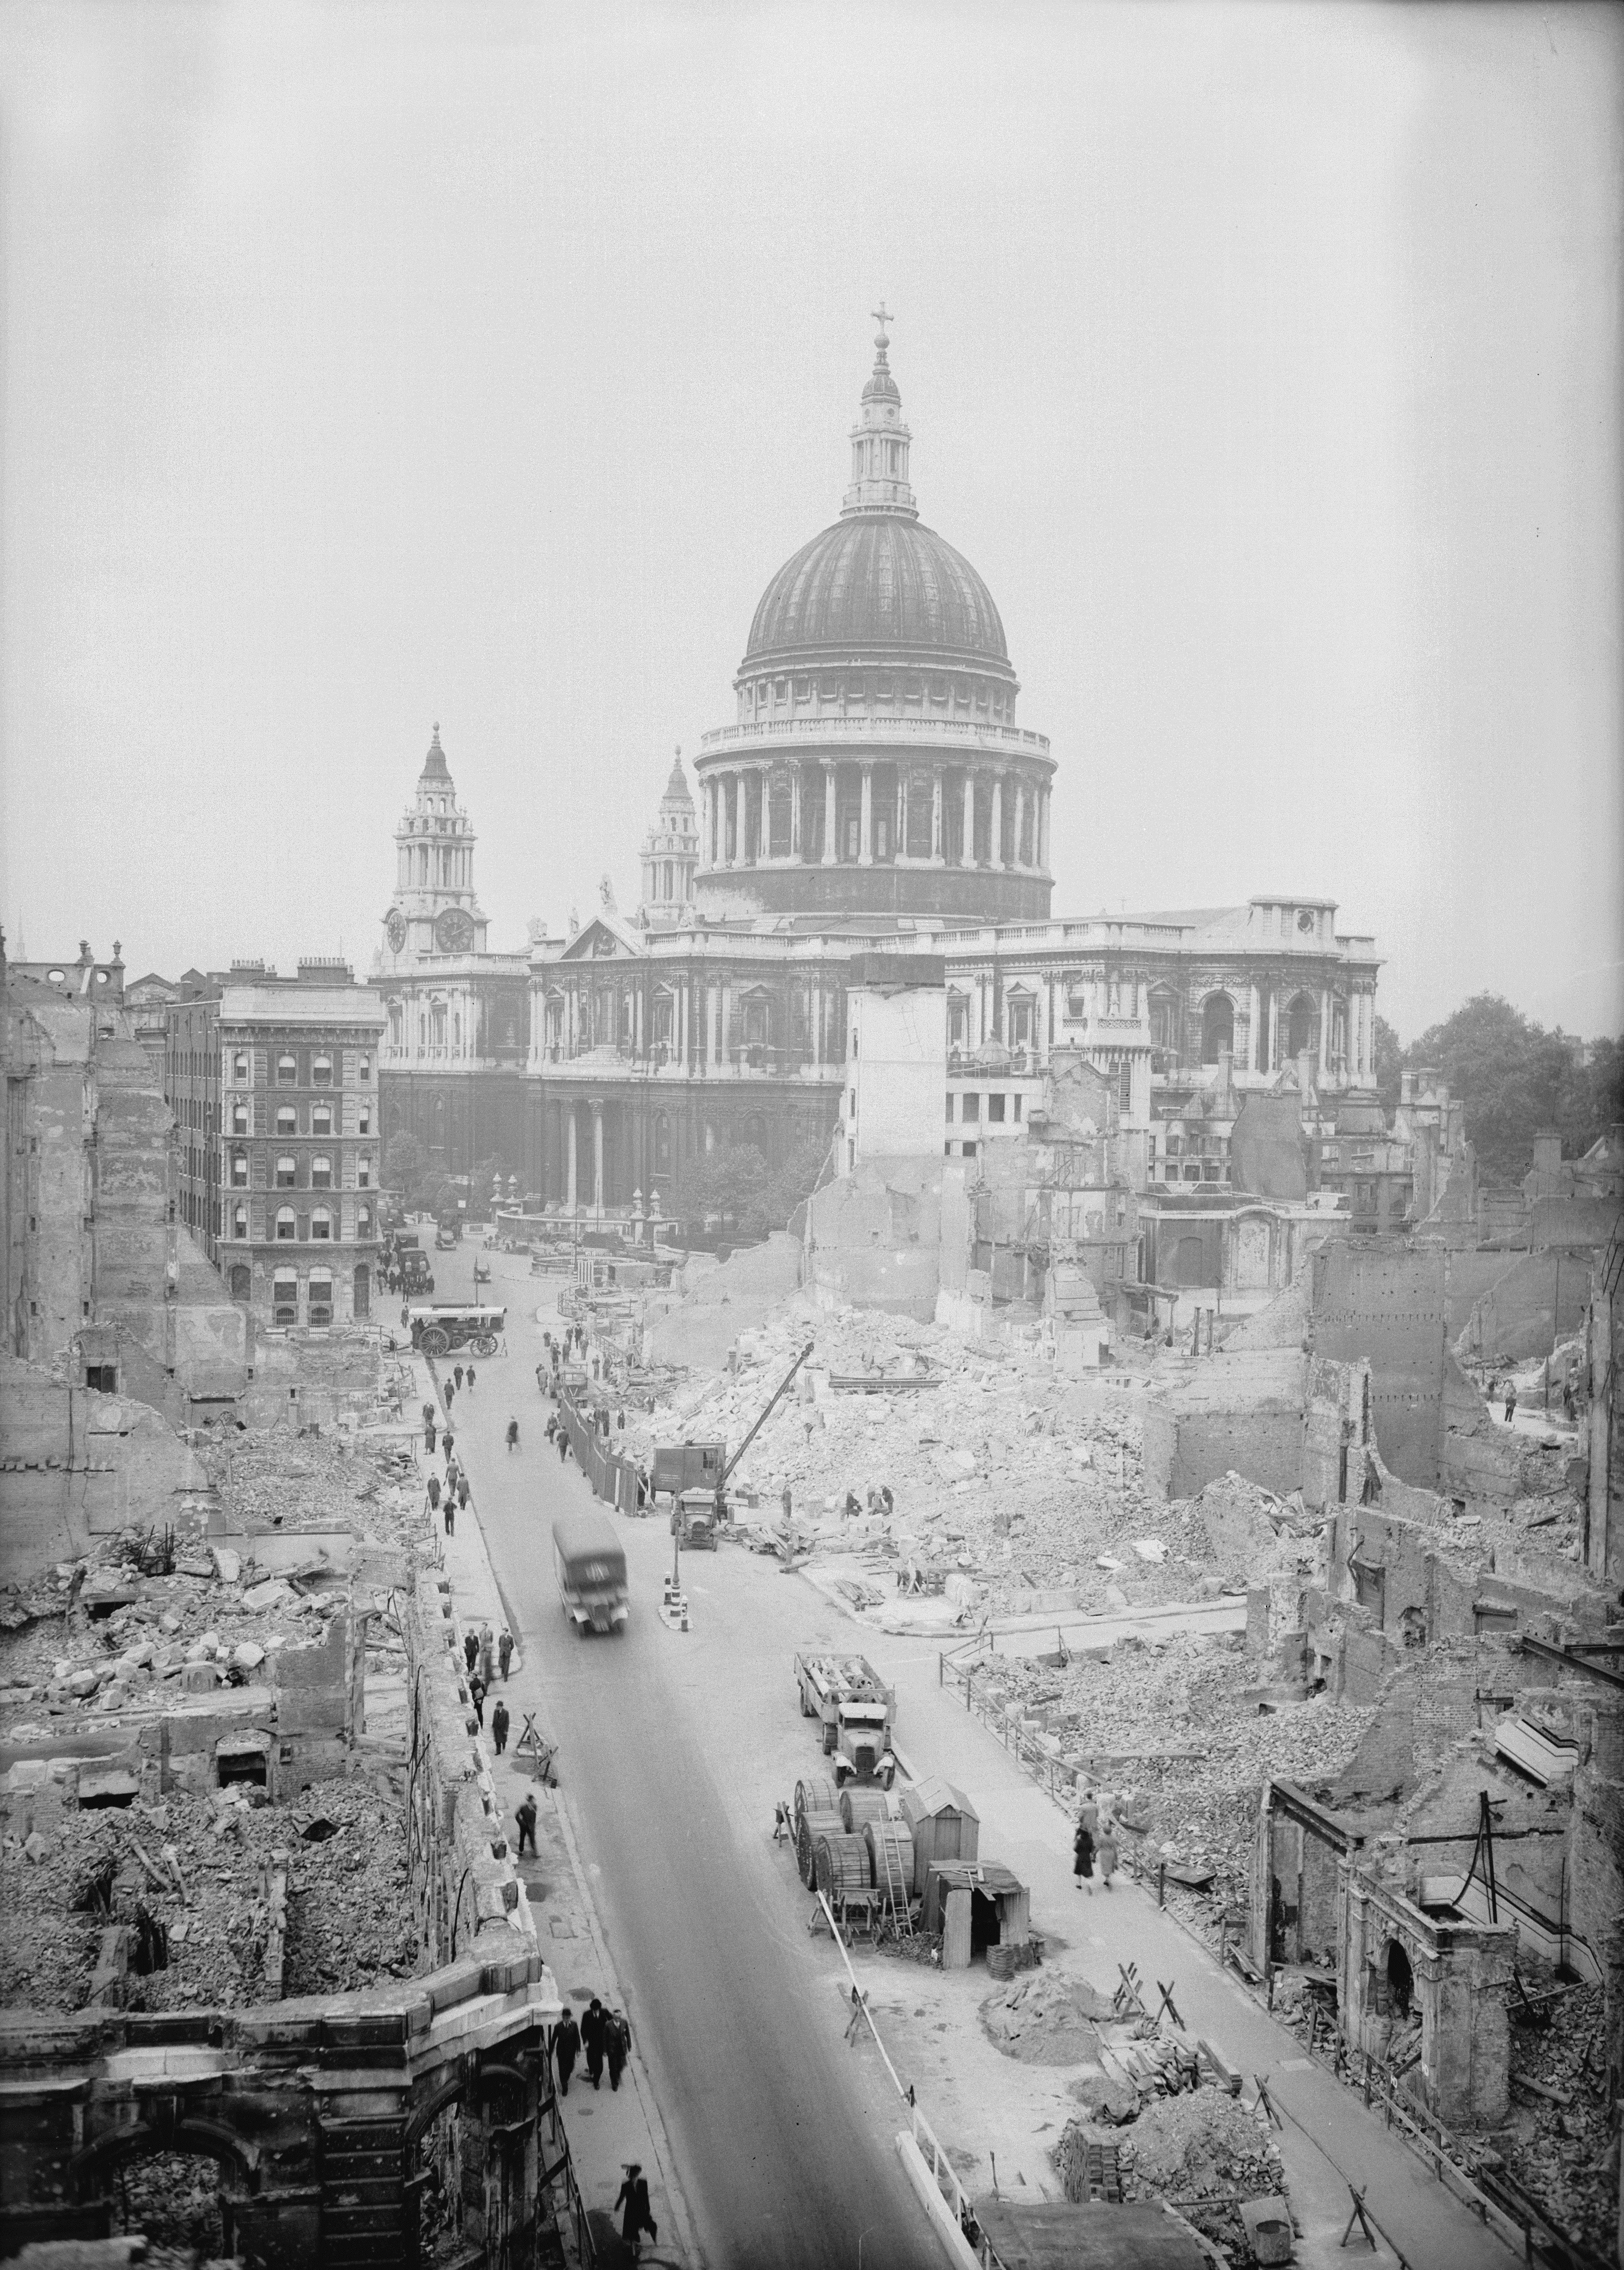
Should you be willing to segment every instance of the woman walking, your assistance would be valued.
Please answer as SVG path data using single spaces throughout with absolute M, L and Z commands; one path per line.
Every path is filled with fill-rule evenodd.
M 1080 1890 L 1086 1889 L 1092 1896 L 1095 1847 L 1093 1831 L 1084 1816 L 1079 1815 L 1073 1839 L 1074 1873 L 1077 1888 Z

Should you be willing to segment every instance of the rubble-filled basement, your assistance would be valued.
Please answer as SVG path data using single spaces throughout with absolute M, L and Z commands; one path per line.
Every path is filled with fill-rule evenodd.
M 399 1394 L 369 1426 L 197 1429 L 192 1487 L 0 1595 L 0 2007 L 8 2179 L 0 2242 L 136 2234 L 181 2259 L 344 2261 L 354 2237 L 428 2260 L 536 2229 L 536 2106 L 549 2096 L 544 2044 L 558 2001 L 469 1732 L 459 1631 L 450 1615 Z M 153 2076 L 177 2051 L 189 2059 L 204 2099 L 153 2096 Z M 483 1890 L 457 1907 L 451 1895 L 472 1869 Z M 360 2097 L 352 2065 L 376 2067 Z M 51 2107 L 79 2107 L 65 2131 Z M 365 2214 L 344 2203 L 365 2182 Z

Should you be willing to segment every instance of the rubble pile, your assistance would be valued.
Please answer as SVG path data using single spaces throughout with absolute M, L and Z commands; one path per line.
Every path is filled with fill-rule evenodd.
M 806 1394 L 794 1391 L 765 1423 L 735 1478 L 735 1495 L 773 1507 L 788 1486 L 797 1523 L 840 1535 L 845 1495 L 889 1487 L 895 1510 L 887 1524 L 891 1548 L 981 1581 L 993 1606 L 1018 1607 L 1029 1590 L 1073 1589 L 1085 1605 L 1155 1604 L 1190 1597 L 1191 1567 L 1211 1565 L 1200 1537 L 1177 1512 L 1149 1502 L 1142 1489 L 1141 1425 L 1128 1389 L 1108 1374 L 1096 1383 L 1058 1377 L 1031 1354 L 974 1346 L 945 1329 L 866 1310 L 823 1313 L 798 1296 L 734 1344 L 735 1370 L 686 1383 L 644 1419 L 627 1415 L 627 1453 L 647 1461 L 656 1443 L 686 1439 L 741 1442 L 809 1337 L 818 1348 Z M 896 1382 L 874 1392 L 840 1385 L 842 1379 Z
M 990 1997 L 980 2005 L 980 2021 L 990 2039 L 1006 2055 L 1030 2064 L 1065 2066 L 1092 2061 L 1099 2056 L 1101 2025 L 1112 2022 L 1116 2015 L 1110 1998 L 1096 1991 L 1086 1981 L 1062 1973 L 1037 1971 L 1008 1992 Z
M 1212 1868 L 1220 1892 L 1242 1896 L 1261 1786 L 1272 1776 L 1316 1785 L 1338 1774 L 1352 1758 L 1377 1710 L 1316 1696 L 1286 1705 L 1270 1701 L 1258 1688 L 1258 1665 L 1245 1656 L 1240 1636 L 1184 1635 L 1127 1637 L 1112 1645 L 1107 1659 L 1082 1656 L 1060 1670 L 1044 1660 L 994 1656 L 975 1684 L 977 1703 L 986 1711 L 1010 1716 L 1054 1736 L 1063 1760 L 1081 1775 L 1097 1760 L 1114 1812 L 1124 1861 L 1153 1866 L 1157 1859 Z
M 169 1575 L 141 1574 L 144 1533 L 132 1528 L 101 1542 L 85 1562 L 58 1563 L 48 1583 L 29 1594 L 30 1620 L 0 1636 L 0 1725 L 11 1740 L 70 1731 L 60 1722 L 160 1708 L 188 1662 L 212 1662 L 222 1682 L 242 1683 L 277 1650 L 320 1639 L 329 1620 L 347 1604 L 320 1554 L 284 1576 L 263 1578 L 239 1552 L 222 1547 L 181 1550 Z
M 382 1543 L 408 1547 L 417 1542 L 421 1530 L 421 1483 L 409 1437 L 374 1435 L 364 1450 L 338 1435 L 290 1435 L 284 1429 L 259 1429 L 231 1435 L 220 1444 L 200 1451 L 228 1530 L 353 1528 Z
M 1514 2022 L 1512 2029 L 1511 2118 L 1493 2140 L 1512 2180 L 1535 2200 L 1562 2232 L 1603 2258 L 1617 2237 L 1620 2139 L 1610 2131 L 1606 2101 L 1604 1991 L 1598 1987 L 1573 1987 L 1554 2006 L 1549 2025 L 1535 2028 Z
M 0 1901 L 12 1921 L 0 1939 L 0 2004 L 11 2007 L 74 2009 L 85 2002 L 101 1933 L 109 1925 L 150 1919 L 167 1961 L 126 1983 L 127 2007 L 148 2010 L 244 2007 L 263 1999 L 269 1910 L 263 1893 L 273 1864 L 288 1873 L 288 1915 L 283 1994 L 350 1992 L 389 1977 L 411 1977 L 419 1969 L 396 1774 L 389 1783 L 392 1802 L 382 1811 L 377 1784 L 348 1777 L 315 1784 L 290 1808 L 264 1805 L 263 1792 L 237 1784 L 196 1798 L 175 1792 L 155 1803 L 60 1814 L 48 1830 L 0 1837 Z

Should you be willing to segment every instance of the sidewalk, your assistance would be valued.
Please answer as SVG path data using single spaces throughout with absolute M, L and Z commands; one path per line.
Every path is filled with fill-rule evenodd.
M 608 2007 L 623 2011 L 627 2007 L 585 1881 L 565 1792 L 538 1783 L 528 1761 L 515 1762 L 514 1749 L 529 1711 L 544 1725 L 540 1673 L 527 1666 L 523 1635 L 515 1628 L 515 1647 L 507 1683 L 498 1675 L 486 1705 L 484 1741 L 508 1833 L 517 1843 L 513 1813 L 526 1792 L 538 1800 L 537 1855 L 518 1864 L 542 1947 L 562 1999 L 580 2016 L 595 1994 Z M 620 2241 L 612 2207 L 627 2161 L 638 2161 L 648 2180 L 660 2243 L 644 2244 L 639 2260 L 663 2270 L 696 2270 L 700 2259 L 686 2203 L 672 2177 L 672 2157 L 634 2031 L 632 2053 L 619 2091 L 612 2091 L 605 2071 L 602 2087 L 594 2092 L 582 2058 L 573 2073 L 562 2111 L 572 2161 L 604 2270 L 633 2259 Z M 476 1443 L 464 1424 L 471 1407 L 465 1396 L 456 1404 L 456 1455 L 469 1474 L 472 1496 L 451 1538 L 441 1538 L 459 1644 L 463 1631 L 488 1623 L 497 1635 L 509 1620 L 477 1517 L 479 1465 L 490 1448 Z M 512 1720 L 507 1754 L 495 1758 L 488 1728 L 496 1696 L 506 1698 Z M 418 1360 L 424 1384 L 418 1406 L 431 1393 L 427 1365 Z
M 935 1652 L 871 1634 L 869 1651 L 884 1675 L 897 1681 L 901 1749 L 916 1775 L 939 1774 L 966 1792 L 981 1814 L 981 1857 L 1003 1861 L 1031 1887 L 1034 1925 L 1052 1927 L 1069 1943 L 1057 1966 L 1083 1976 L 1108 1994 L 1117 1986 L 1117 1964 L 1136 1962 L 1141 1976 L 1171 1983 L 1188 2031 L 1211 2039 L 1230 2066 L 1264 2081 L 1286 2124 L 1276 2138 L 1284 2158 L 1294 2210 L 1302 2230 L 1295 2260 L 1326 2270 L 1348 2260 L 1339 2244 L 1350 2212 L 1349 2181 L 1369 2190 L 1371 2207 L 1409 2261 L 1430 2270 L 1493 2270 L 1516 2259 L 1346 2086 L 1306 2056 L 1297 2037 L 1278 2022 L 1138 1885 L 1120 1875 L 1109 1892 L 1079 1893 L 1072 1876 L 1070 1820 L 964 1704 L 961 1694 L 938 1685 Z

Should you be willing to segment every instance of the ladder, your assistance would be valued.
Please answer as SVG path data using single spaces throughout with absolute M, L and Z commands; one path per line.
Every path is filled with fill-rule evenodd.
M 889 1908 L 900 1932 L 906 1934 L 913 1932 L 908 1890 L 903 1878 L 895 1838 L 882 1832 L 876 1841 L 879 1888 L 884 1904 Z

